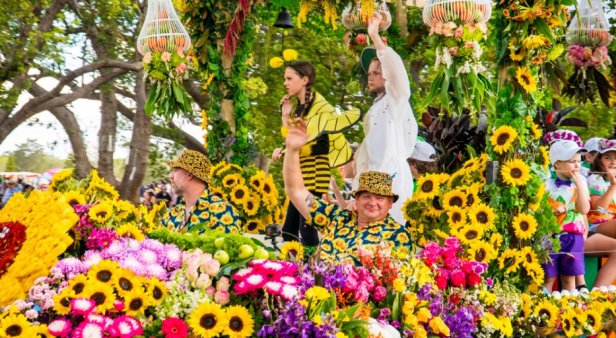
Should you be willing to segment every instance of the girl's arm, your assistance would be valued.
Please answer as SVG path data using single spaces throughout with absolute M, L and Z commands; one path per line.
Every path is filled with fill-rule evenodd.
M 577 195 L 576 208 L 578 212 L 584 215 L 588 214 L 590 207 L 590 200 L 587 183 L 579 171 L 574 173 L 573 173 L 572 177 L 577 189 Z

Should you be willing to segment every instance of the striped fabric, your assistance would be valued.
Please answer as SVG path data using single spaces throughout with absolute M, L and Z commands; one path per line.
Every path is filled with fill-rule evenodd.
M 329 167 L 329 159 L 327 155 L 319 155 L 315 156 L 300 157 L 300 165 L 305 187 L 310 191 L 314 191 L 318 193 L 327 193 L 328 191 L 331 175 Z

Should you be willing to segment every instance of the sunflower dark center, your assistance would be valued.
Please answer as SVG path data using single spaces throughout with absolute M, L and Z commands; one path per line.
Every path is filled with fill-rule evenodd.
M 481 211 L 477 213 L 476 216 L 477 221 L 483 224 L 487 223 L 489 219 L 487 214 L 485 211 Z
M 485 249 L 481 248 L 483 249 L 478 250 L 475 256 L 475 260 L 479 262 L 481 262 L 485 259 L 486 255 L 486 253 Z
M 247 209 L 253 209 L 254 207 L 254 203 L 252 201 L 248 201 L 247 204 Z
M 295 249 L 290 249 L 288 252 L 289 256 L 296 257 L 298 256 L 298 251 Z
M 467 197 L 467 206 L 470 206 L 474 204 L 475 200 L 475 198 L 473 194 L 469 194 Z
M 107 214 L 107 212 L 105 211 L 99 211 L 101 212 L 97 212 L 96 215 L 96 216 L 104 218 Z
M 465 237 L 470 240 L 474 239 L 478 237 L 478 232 L 475 230 L 471 230 L 466 233 Z
M 449 204 L 451 206 L 457 206 L 461 207 L 462 206 L 464 202 L 462 198 L 459 196 L 455 196 L 450 199 Z
M 110 271 L 106 270 L 101 270 L 103 271 L 99 271 L 96 275 L 96 278 L 100 281 L 104 282 L 108 282 L 111 280 L 112 274 Z
M 527 231 L 529 228 L 530 227 L 528 222 L 526 221 L 521 221 L 520 224 L 520 229 L 523 231 Z
M 231 185 L 236 181 L 233 179 L 228 179 L 225 184 L 227 185 Z
M 460 213 L 459 212 L 455 212 L 452 216 L 452 221 L 458 223 L 456 222 L 460 222 L 462 219 L 462 217 Z
M 124 277 L 121 277 L 118 283 L 121 289 L 127 291 L 129 291 L 133 289 L 133 285 L 131 281 L 128 279 Z
M 161 288 L 157 286 L 156 286 L 153 288 L 152 295 L 155 300 L 160 300 L 163 296 L 163 292 Z
M 75 284 L 72 289 L 74 290 L 76 294 L 80 294 L 83 290 L 85 286 L 85 284 L 80 282 Z
M 217 318 L 212 314 L 204 314 L 200 319 L 200 326 L 207 330 L 211 329 L 215 327 L 217 322 Z
M 432 202 L 432 206 L 437 210 L 442 210 L 442 207 L 440 203 L 439 197 L 438 196 L 434 198 Z
M 538 314 L 540 315 L 538 316 L 544 315 L 549 318 L 551 317 L 551 313 L 546 309 L 541 309 Z
M 564 331 L 569 331 L 571 328 L 571 324 L 572 324 L 570 320 L 569 319 L 565 319 L 564 321 L 563 319 L 563 327 Z
M 244 325 L 242 319 L 236 316 L 235 316 L 231 318 L 229 322 L 229 327 L 232 331 L 236 332 L 240 332 L 243 329 Z
M 9 336 L 17 336 L 21 335 L 22 331 L 22 330 L 21 326 L 17 325 L 10 325 L 5 331 L 8 337 Z
M 422 184 L 421 189 L 424 193 L 432 192 L 434 188 L 434 183 L 431 181 L 427 181 Z
M 265 184 L 263 188 L 263 191 L 267 194 L 269 194 L 271 191 L 271 187 L 267 184 Z
M 70 305 L 70 298 L 64 297 L 66 298 L 62 298 L 60 302 L 62 306 L 67 307 L 71 306 Z
M 106 297 L 108 297 L 102 292 L 95 292 L 90 298 L 94 301 L 96 305 L 100 305 L 104 303 L 106 301 Z
M 497 144 L 500 146 L 504 145 L 510 138 L 510 134 L 508 133 L 504 133 L 500 135 L 499 135 L 497 139 Z
M 252 182 L 254 186 L 258 188 L 261 184 L 260 183 L 258 180 L 256 180 Z
M 587 320 L 591 327 L 595 327 L 594 326 L 596 322 L 596 321 L 593 315 L 589 315 L 588 317 L 587 315 Z
M 255 222 L 249 222 L 247 226 L 247 229 L 251 231 L 256 230 L 257 228 L 257 223 Z
M 518 178 L 522 177 L 522 170 L 521 170 L 518 168 L 513 168 L 511 171 L 511 176 L 516 179 L 520 179 Z
M 133 310 L 133 311 L 141 309 L 143 305 L 144 304 L 142 299 L 138 298 L 131 300 L 131 302 L 129 304 L 129 309 Z
M 80 203 L 79 202 L 77 199 L 72 199 L 71 200 L 70 199 L 68 203 L 70 206 L 74 206 Z
M 524 74 L 522 74 L 521 77 L 522 81 L 525 85 L 529 85 L 530 83 L 530 79 L 528 75 Z
M 234 194 L 237 199 L 242 199 L 244 197 L 245 193 L 243 190 L 237 190 Z
M 527 253 L 526 256 L 526 261 L 529 263 L 533 263 L 533 259 L 531 254 L 529 253 Z

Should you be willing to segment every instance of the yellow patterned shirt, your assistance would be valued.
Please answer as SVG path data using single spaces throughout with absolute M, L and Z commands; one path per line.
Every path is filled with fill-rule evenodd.
M 360 265 L 357 255 L 357 250 L 360 246 L 365 248 L 378 245 L 381 241 L 393 244 L 394 249 L 406 248 L 410 251 L 412 244 L 411 236 L 405 227 L 396 222 L 388 215 L 384 221 L 370 223 L 366 228 L 359 228 L 357 221 L 357 213 L 342 209 L 338 205 L 325 203 L 321 198 L 315 198 L 310 211 L 306 224 L 314 226 L 323 234 L 320 247 L 321 258 L 327 261 L 350 261 L 357 265 Z
M 176 230 L 183 233 L 188 232 L 197 232 L 201 233 L 207 230 L 215 230 L 222 231 L 226 233 L 237 233 L 241 232 L 241 223 L 239 215 L 233 206 L 225 200 L 216 195 L 211 194 L 207 187 L 190 210 L 188 219 L 185 219 L 185 201 L 183 200 L 166 214 L 161 221 L 163 226 L 171 230 Z

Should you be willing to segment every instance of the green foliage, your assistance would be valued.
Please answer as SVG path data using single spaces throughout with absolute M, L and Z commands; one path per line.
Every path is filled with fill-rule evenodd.
M 25 142 L 17 145 L 17 149 L 9 154 L 5 167 L 5 171 L 25 171 L 41 173 L 49 169 L 63 166 L 63 160 L 55 157 L 47 153 L 42 146 L 33 139 L 29 139 Z

